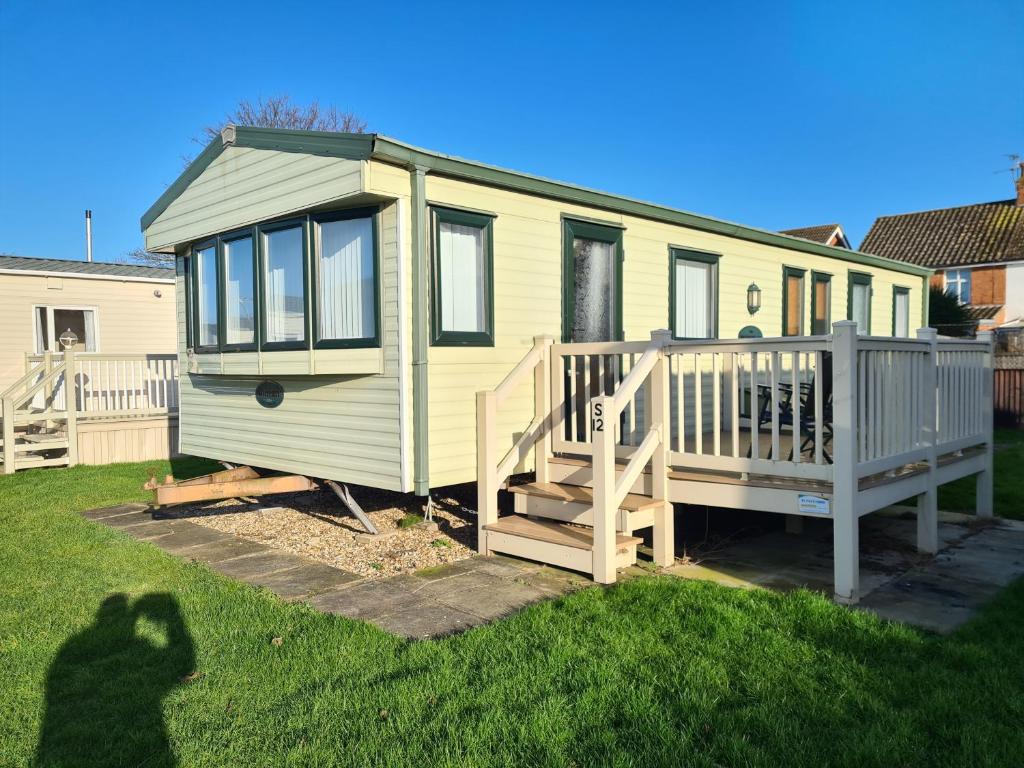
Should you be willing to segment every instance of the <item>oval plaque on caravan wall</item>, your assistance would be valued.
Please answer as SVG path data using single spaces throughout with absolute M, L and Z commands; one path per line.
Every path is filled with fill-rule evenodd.
M 282 385 L 275 381 L 271 380 L 263 380 L 257 387 L 255 391 L 255 396 L 259 404 L 266 408 L 275 408 L 281 404 L 283 400 L 284 392 Z

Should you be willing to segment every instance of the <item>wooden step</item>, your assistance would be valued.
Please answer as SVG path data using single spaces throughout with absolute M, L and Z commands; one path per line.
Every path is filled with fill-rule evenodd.
M 517 514 L 501 518 L 497 521 L 484 527 L 487 535 L 487 546 L 489 550 L 587 573 L 593 573 L 593 530 L 558 523 L 528 519 Z M 616 535 L 616 568 L 624 568 L 636 562 L 636 548 L 640 541 L 639 537 Z
M 593 490 L 589 487 L 569 484 L 532 482 L 520 485 L 512 486 L 507 490 L 514 494 L 522 494 L 564 502 L 572 502 L 593 506 Z M 644 495 L 629 493 L 622 501 L 618 508 L 632 512 L 659 507 L 663 502 Z

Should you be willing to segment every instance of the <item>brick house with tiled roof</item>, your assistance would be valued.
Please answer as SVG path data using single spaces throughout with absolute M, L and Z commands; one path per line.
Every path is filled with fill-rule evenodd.
M 801 238 L 826 245 L 850 249 L 851 245 L 841 225 L 837 224 L 827 224 L 779 231 L 779 233 Z
M 1018 168 L 1015 199 L 906 214 L 878 217 L 860 246 L 862 251 L 935 269 L 932 283 L 957 296 L 967 307 L 969 317 L 977 323 L 980 331 L 1004 326 L 1024 324 L 1024 162 Z

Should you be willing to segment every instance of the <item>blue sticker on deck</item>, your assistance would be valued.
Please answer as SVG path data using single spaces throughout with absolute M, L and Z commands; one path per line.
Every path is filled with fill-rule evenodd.
M 798 511 L 803 514 L 826 515 L 830 515 L 830 503 L 828 499 L 816 496 L 800 495 L 798 498 Z

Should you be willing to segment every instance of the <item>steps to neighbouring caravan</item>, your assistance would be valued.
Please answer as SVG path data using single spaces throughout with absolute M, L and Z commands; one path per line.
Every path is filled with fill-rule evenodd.
M 533 482 L 520 485 L 512 486 L 507 490 L 515 496 L 515 511 L 520 514 L 588 526 L 593 526 L 593 490 L 589 487 L 562 483 L 542 482 Z M 654 525 L 654 511 L 664 503 L 643 495 L 630 493 L 623 500 L 619 508 L 616 520 L 616 530 L 628 534 L 636 530 Z
M 537 561 L 589 574 L 593 573 L 593 530 L 560 523 L 528 519 L 520 515 L 512 515 L 500 518 L 495 522 L 484 527 L 487 534 L 487 547 L 491 551 Z M 619 534 L 616 538 L 616 568 L 625 568 L 635 563 L 637 547 L 642 539 Z

